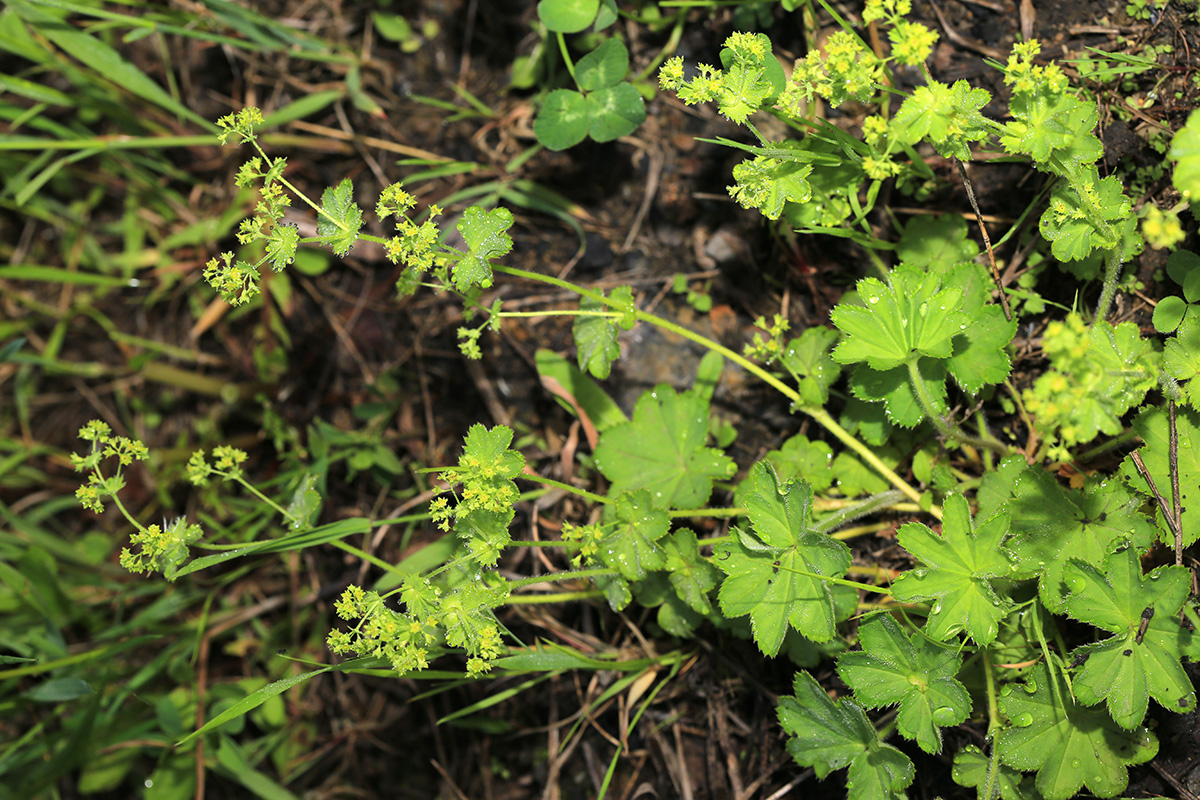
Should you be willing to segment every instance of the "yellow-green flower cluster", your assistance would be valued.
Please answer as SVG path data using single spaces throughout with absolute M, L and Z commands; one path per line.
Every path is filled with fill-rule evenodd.
M 133 534 L 130 539 L 130 544 L 139 549 L 135 552 L 129 548 L 122 549 L 119 560 L 121 566 L 131 572 L 140 573 L 159 572 L 169 579 L 173 579 L 179 568 L 187 561 L 189 554 L 188 546 L 202 537 L 202 528 L 196 524 L 189 524 L 186 519 L 181 517 L 162 527 L 154 525 L 144 528 Z
M 263 123 L 264 119 L 260 110 L 255 107 L 246 107 L 233 114 L 227 115 L 217 120 L 218 127 L 222 129 L 218 136 L 219 143 L 225 145 L 230 137 L 237 136 L 241 142 L 247 142 L 255 139 L 255 128 Z
M 782 356 L 784 348 L 784 336 L 790 328 L 790 322 L 777 312 L 769 324 L 763 316 L 758 317 L 755 322 L 755 326 L 767 332 L 767 337 L 763 337 L 759 332 L 755 334 L 753 342 L 745 347 L 744 352 L 746 357 L 758 360 L 768 365 L 772 363 Z
M 571 560 L 572 565 L 577 568 L 586 563 L 594 563 L 599 553 L 600 544 L 605 535 L 601 526 L 593 524 L 578 526 L 568 522 L 564 522 L 560 536 L 563 541 L 579 542 L 580 546 Z
M 1015 44 L 1005 67 L 1004 81 L 1013 88 L 1014 93 L 1034 93 L 1040 91 L 1045 91 L 1051 94 L 1062 94 L 1069 89 L 1069 79 L 1054 62 L 1045 66 L 1036 65 L 1033 61 L 1042 47 L 1037 39 Z

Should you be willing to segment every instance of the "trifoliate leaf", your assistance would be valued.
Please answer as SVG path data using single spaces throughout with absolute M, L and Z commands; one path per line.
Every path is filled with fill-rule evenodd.
M 737 467 L 721 450 L 707 447 L 709 409 L 708 400 L 693 392 L 678 393 L 669 386 L 662 384 L 643 394 L 636 403 L 631 421 L 615 425 L 601 433 L 594 455 L 597 466 L 612 483 L 610 493 L 617 494 L 643 488 L 650 491 L 655 508 L 692 508 L 704 504 L 711 494 L 713 480 L 730 477 Z
M 700 554 L 696 534 L 688 529 L 678 529 L 662 542 L 666 555 L 666 567 L 668 571 L 670 584 L 679 598 L 697 613 L 706 614 L 712 610 L 708 594 L 720 581 L 721 574 L 709 561 Z
M 956 677 L 962 659 L 956 649 L 937 646 L 921 636 L 907 637 L 892 617 L 880 614 L 861 625 L 857 634 L 862 650 L 843 654 L 837 661 L 837 673 L 854 691 L 856 700 L 868 709 L 899 704 L 897 722 L 899 733 L 917 742 L 925 752 L 940 753 L 942 748 L 941 728 L 960 724 L 969 716 L 972 706 L 969 694 Z
M 1118 727 L 1104 711 L 1079 706 L 1057 676 L 1052 680 L 1045 663 L 1036 666 L 1024 689 L 1007 685 L 1001 692 L 998 706 L 1013 726 L 999 732 L 996 745 L 1004 764 L 1023 771 L 1037 771 L 1035 787 L 1045 800 L 1069 800 L 1084 786 L 1098 797 L 1114 797 L 1128 785 L 1128 766 L 1148 762 L 1157 752 L 1158 740 L 1144 728 L 1126 731 Z
M 969 745 L 955 753 L 952 771 L 952 779 L 961 786 L 977 788 L 979 800 L 988 800 L 985 796 L 991 761 L 979 748 L 973 745 Z M 1021 772 L 1000 764 L 993 784 L 999 791 L 999 796 L 1004 800 L 1036 800 L 1037 796 L 1030 780 L 1022 782 L 1023 776 Z
M 1010 576 L 1012 572 L 1011 556 L 1001 543 L 1009 528 L 1008 513 L 1000 512 L 976 524 L 972 520 L 969 505 L 961 495 L 952 495 L 945 500 L 942 536 L 938 535 L 921 523 L 909 523 L 898 529 L 898 542 L 923 564 L 901 575 L 893 585 L 893 596 L 902 602 L 933 601 L 925 630 L 933 638 L 944 642 L 960 630 L 967 632 L 976 643 L 987 645 L 996 638 L 999 621 L 1011 610 L 1011 601 L 997 594 L 991 583 L 993 579 Z
M 656 542 L 668 533 L 670 526 L 670 517 L 665 511 L 655 510 L 648 491 L 643 489 L 618 495 L 615 503 L 606 507 L 605 522 L 613 527 L 603 538 L 599 551 L 600 559 L 608 566 L 615 569 L 627 580 L 641 580 L 648 572 L 664 569 L 667 559 L 666 551 Z
M 272 228 L 267 240 L 265 249 L 267 258 L 270 262 L 274 272 L 280 272 L 294 261 L 300 237 L 297 226 L 293 224 L 283 223 L 277 223 Z
M 897 749 L 880 741 L 878 734 L 860 707 L 849 700 L 834 701 L 807 671 L 798 671 L 794 681 L 794 695 L 780 698 L 777 713 L 780 724 L 789 736 L 787 750 L 801 766 L 813 768 L 817 776 L 823 779 L 833 770 L 849 766 L 846 785 L 852 788 L 853 800 L 905 800 L 905 790 L 912 782 L 915 773 L 911 760 Z
M 1005 350 L 1016 333 L 1018 323 L 1016 319 L 1006 320 L 999 305 L 985 306 L 974 313 L 971 324 L 955 339 L 954 354 L 945 364 L 961 388 L 971 394 L 978 394 L 984 385 L 1001 383 L 1007 378 L 1011 369 L 1011 362 Z
M 354 201 L 352 181 L 348 178 L 333 187 L 329 187 L 323 192 L 321 200 L 322 213 L 318 215 L 317 226 L 317 237 L 329 244 L 336 255 L 343 256 L 347 254 L 357 241 L 359 231 L 363 224 L 362 213 Z
M 942 359 L 950 357 L 953 351 L 953 338 L 964 331 L 969 320 L 959 310 L 963 295 L 959 288 L 942 288 L 939 276 L 902 265 L 892 272 L 886 285 L 873 277 L 858 282 L 857 291 L 864 305 L 839 303 L 831 314 L 834 323 L 847 337 L 833 352 L 833 360 L 843 364 L 865 362 L 874 370 L 885 371 L 905 364 L 917 354 Z
M 850 563 L 850 551 L 844 543 L 809 529 L 811 489 L 801 481 L 781 485 L 771 466 L 759 461 L 751 469 L 745 503 L 755 535 L 737 530 L 732 541 L 716 546 L 713 561 L 726 575 L 718 596 L 722 612 L 728 619 L 749 615 L 755 640 L 764 654 L 776 656 L 789 625 L 814 642 L 829 641 L 835 634 L 836 615 L 831 584 L 820 577 L 842 577 Z
M 586 92 L 590 92 L 621 83 L 629 69 L 629 55 L 625 44 L 619 38 L 610 38 L 603 42 L 593 50 L 581 58 L 576 65 L 576 80 L 580 89 Z
M 1137 509 L 1141 504 L 1119 480 L 1089 480 L 1082 490 L 1064 489 L 1050 472 L 1040 469 L 1026 469 L 1016 480 L 1008 507 L 1012 517 L 1011 535 L 1004 545 L 1014 554 L 1016 569 L 1013 578 L 1038 578 L 1041 601 L 1054 613 L 1063 613 L 1067 594 L 1064 572 L 1068 559 L 1076 559 L 1099 567 L 1109 553 L 1126 543 L 1142 552 L 1149 548 L 1155 537 L 1153 525 Z
M 595 142 L 607 142 L 632 133 L 645 119 L 644 101 L 634 86 L 628 83 L 620 83 L 614 86 L 606 87 L 590 93 L 586 96 L 586 112 L 588 119 L 588 134 Z
M 497 208 L 487 211 L 473 205 L 465 211 L 457 227 L 469 249 L 468 253 L 462 256 L 453 268 L 453 277 L 457 290 L 465 291 L 474 286 L 488 289 L 492 284 L 492 270 L 490 260 L 508 253 L 512 247 L 512 239 L 506 232 L 513 222 L 513 214 L 505 208 Z
M 1151 408 L 1140 413 L 1133 423 L 1133 428 L 1145 443 L 1139 452 L 1158 490 L 1170 504 L 1171 499 L 1169 419 L 1165 409 Z M 1177 465 L 1182 509 L 1194 509 L 1200 483 L 1200 414 L 1190 409 L 1176 409 Z M 1200 539 L 1200 513 L 1181 513 L 1182 543 L 1185 548 Z M 1131 487 L 1146 496 L 1152 495 L 1149 487 L 1134 465 L 1132 458 L 1128 456 L 1121 465 L 1122 473 Z M 1170 547 L 1174 547 L 1174 537 L 1155 502 L 1155 516 L 1161 540 Z
M 558 89 L 551 92 L 546 98 L 533 123 L 533 130 L 538 141 L 547 148 L 554 151 L 560 151 L 571 147 L 581 142 L 588 134 L 590 109 L 587 99 L 577 91 L 565 89 Z
M 840 375 L 840 366 L 831 359 L 829 351 L 839 338 L 837 331 L 829 328 L 814 326 L 806 329 L 800 337 L 791 339 L 786 343 L 781 361 L 782 365 L 796 377 L 802 404 L 816 407 L 825 405 L 829 396 L 829 388 Z M 821 490 L 814 485 L 815 492 Z
M 1191 575 L 1185 567 L 1164 565 L 1143 576 L 1138 552 L 1129 547 L 1106 558 L 1102 568 L 1071 558 L 1063 572 L 1072 592 L 1066 600 L 1067 615 L 1116 635 L 1100 642 L 1079 647 L 1073 652 L 1072 663 L 1083 665 L 1072 683 L 1077 700 L 1088 706 L 1105 700 L 1113 720 L 1124 729 L 1133 729 L 1144 720 L 1150 696 L 1173 713 L 1188 713 L 1196 708 L 1196 694 L 1181 664 L 1182 655 L 1191 645 L 1193 633 L 1181 625 L 1178 615 L 1190 591 Z

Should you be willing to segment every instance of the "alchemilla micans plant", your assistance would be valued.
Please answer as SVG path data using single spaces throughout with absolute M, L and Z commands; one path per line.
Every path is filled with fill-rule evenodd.
M 417 674 L 445 655 L 457 657 L 470 678 L 505 671 L 622 668 L 563 648 L 517 642 L 495 613 L 536 582 L 585 582 L 616 611 L 634 603 L 653 608 L 664 631 L 685 639 L 706 623 L 751 637 L 767 658 L 787 654 L 802 667 L 777 710 L 794 758 L 822 778 L 843 768 L 851 800 L 904 798 L 915 770 L 899 739 L 933 755 L 944 751 L 947 730 L 970 725 L 986 736 L 953 754 L 953 779 L 986 800 L 1120 795 L 1130 768 L 1154 758 L 1158 745 L 1149 714 L 1194 712 L 1197 698 L 1183 663 L 1200 656 L 1192 578 L 1183 557 L 1200 532 L 1185 503 L 1200 481 L 1200 406 L 1191 381 L 1200 369 L 1191 257 L 1172 260 L 1171 273 L 1186 295 L 1154 318 L 1167 344 L 1110 317 L 1127 265 L 1145 244 L 1133 203 L 1116 177 L 1101 175 L 1097 115 L 1055 64 L 1040 62 L 1038 42 L 1019 43 L 1000 70 L 1012 93 L 1005 119 L 982 114 L 993 98 L 985 89 L 926 78 L 907 95 L 890 88 L 895 65 L 923 68 L 937 35 L 907 18 L 907 0 L 871 0 L 862 19 L 885 26 L 892 56 L 881 59 L 848 25 L 785 73 L 766 34 L 734 33 L 719 55 L 721 67 L 669 59 L 659 84 L 687 104 L 710 103 L 753 136 L 740 163 L 728 191 L 737 204 L 797 229 L 857 241 L 875 269 L 831 311 L 830 324 L 791 335 L 787 319 L 758 320 L 763 332 L 740 354 L 641 308 L 631 286 L 604 292 L 507 265 L 513 216 L 504 208 L 466 207 L 456 226 L 464 247 L 449 247 L 436 205 L 423 209 L 398 183 L 382 191 L 373 213 L 395 227 L 391 237 L 369 236 L 349 178 L 311 200 L 285 179 L 285 159 L 267 154 L 255 135 L 262 114 L 250 107 L 221 119 L 222 139 L 253 149 L 236 182 L 260 191 L 256 211 L 238 230 L 242 251 L 212 258 L 203 277 L 231 305 L 255 301 L 263 268 L 286 270 L 301 245 L 323 245 L 344 256 L 361 240 L 375 241 L 404 272 L 396 288 L 402 297 L 423 288 L 461 296 L 468 321 L 458 333 L 464 354 L 480 358 L 479 339 L 514 313 L 483 297 L 498 279 L 538 281 L 579 295 L 573 326 L 579 369 L 559 363 L 600 430 L 592 458 L 610 488 L 602 495 L 530 473 L 508 427 L 472 426 L 457 463 L 435 471 L 443 489 L 424 517 L 458 542 L 450 558 L 425 573 L 389 571 L 374 586 L 349 586 L 335 606 L 346 625 L 328 634 L 329 648 L 355 665 Z M 867 220 L 886 181 L 919 200 L 933 179 L 923 149 L 960 164 L 983 148 L 1023 158 L 1053 181 L 1037 225 L 1050 255 L 1015 286 L 1004 285 L 990 246 L 981 254 L 957 216 L 914 220 L 894 243 L 879 241 Z M 285 528 L 280 537 L 194 559 L 205 532 L 185 520 L 145 527 L 121 504 L 122 470 L 147 450 L 94 422 L 80 433 L 91 449 L 74 462 L 89 477 L 78 498 L 93 511 L 112 501 L 136 529 L 122 564 L 171 579 L 243 556 L 311 547 L 369 530 L 367 519 L 316 525 L 321 499 L 309 475 L 280 503 L 260 492 L 240 470 L 246 455 L 230 447 L 195 456 L 187 467 L 193 483 L 233 482 L 273 506 Z M 711 435 L 710 392 L 726 360 L 778 391 L 782 402 L 826 431 L 826 438 L 796 436 L 743 470 L 729 507 L 713 506 L 714 488 L 740 471 Z M 623 332 L 638 324 L 659 326 L 709 349 L 694 389 L 653 388 L 624 416 L 592 379 L 607 379 Z M 511 580 L 495 570 L 506 549 L 528 546 L 511 535 L 523 483 L 569 491 L 600 510 L 586 519 L 564 521 L 559 547 L 569 567 L 551 575 Z M 856 561 L 847 541 L 865 531 L 849 523 L 880 513 L 907 515 L 895 538 L 909 563 L 899 574 Z M 1100 283 L 1095 303 L 1056 312 L 1038 290 L 1038 276 L 1056 260 L 1070 276 Z M 1041 323 L 1045 371 L 1019 390 L 1010 378 L 1014 336 Z M 814 104 L 852 101 L 877 109 L 856 137 L 815 117 Z M 317 235 L 303 238 L 282 216 L 297 199 L 314 210 Z M 835 700 L 810 670 L 829 658 L 848 691 Z M 727 534 L 702 540 L 687 523 L 702 516 L 733 519 Z M 1185 177 L 1200 168 L 1189 130 L 1172 156 Z M 1145 235 L 1155 247 L 1180 243 L 1158 213 Z M 787 138 L 767 139 L 754 118 L 770 114 L 791 126 Z M 255 692 L 236 714 L 298 682 Z M 997 418 L 1029 431 L 1021 449 Z

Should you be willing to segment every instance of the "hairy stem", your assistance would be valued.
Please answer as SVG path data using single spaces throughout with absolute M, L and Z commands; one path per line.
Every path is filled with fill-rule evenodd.
M 911 386 L 918 402 L 928 419 L 943 437 L 972 447 L 989 449 L 1003 456 L 1010 455 L 1014 451 L 1008 446 L 996 440 L 976 438 L 968 435 L 956 425 L 942 417 L 934 406 L 925 381 L 919 370 L 919 359 L 913 358 L 907 364 Z

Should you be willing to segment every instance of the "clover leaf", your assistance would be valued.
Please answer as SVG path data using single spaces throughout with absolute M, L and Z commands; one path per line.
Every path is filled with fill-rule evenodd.
M 1107 557 L 1102 569 L 1077 559 L 1069 560 L 1064 575 L 1072 591 L 1066 602 L 1068 615 L 1116 635 L 1099 642 L 1079 647 L 1073 653 L 1073 663 L 1083 665 L 1073 684 L 1076 699 L 1087 706 L 1104 700 L 1115 723 L 1126 729 L 1133 729 L 1144 720 L 1150 696 L 1172 712 L 1185 713 L 1196 709 L 1196 693 L 1180 662 L 1182 653 L 1191 645 L 1193 633 L 1181 626 L 1178 615 L 1190 591 L 1190 572 L 1182 566 L 1162 566 L 1143 577 L 1138 551 L 1128 548 Z
M 1066 800 L 1075 796 L 1083 786 L 1099 797 L 1111 797 L 1120 793 L 1128 784 L 1127 766 L 1148 762 L 1158 751 L 1157 739 L 1143 727 L 1128 732 L 1116 726 L 1104 711 L 1082 707 L 1074 701 L 1057 676 L 1052 678 L 1043 662 L 1035 667 L 1024 689 L 1005 686 L 999 698 L 1000 710 L 1014 725 L 998 733 L 997 743 L 1003 763 L 1023 771 L 1037 771 L 1035 787 L 1045 800 Z
M 586 112 L 589 121 L 587 133 L 596 142 L 607 142 L 632 133 L 645 119 L 646 114 L 643 100 L 635 87 L 628 83 L 621 83 L 586 94 Z
M 553 151 L 560 151 L 571 147 L 583 141 L 587 136 L 589 121 L 589 106 L 585 97 L 577 91 L 566 89 L 556 89 L 547 96 L 533 124 L 533 129 L 537 139 L 542 145 Z
M 1149 548 L 1155 537 L 1154 527 L 1138 509 L 1140 502 L 1119 480 L 1089 480 L 1082 490 L 1064 489 L 1049 471 L 1028 468 L 1016 479 L 1009 507 L 1012 517 L 1012 534 L 1004 544 L 1014 555 L 1016 567 L 1015 578 L 1038 578 L 1041 600 L 1053 613 L 1063 613 L 1068 592 L 1063 573 L 1069 559 L 1074 559 L 1099 567 L 1108 554 L 1124 543 L 1142 552 Z
M 862 650 L 843 654 L 837 661 L 837 673 L 854 691 L 856 700 L 869 709 L 899 704 L 897 723 L 899 732 L 907 738 L 914 739 L 924 751 L 937 754 L 942 750 L 941 727 L 959 725 L 969 716 L 972 704 L 966 689 L 955 676 L 961 665 L 961 656 L 955 649 L 937 646 L 921 636 L 907 637 L 892 617 L 880 614 L 861 625 L 858 634 Z
M 641 96 L 633 85 L 623 81 L 628 70 L 629 60 L 627 47 L 619 39 L 608 39 L 582 58 L 576 68 L 575 77 L 579 91 L 558 88 L 547 96 L 533 124 L 533 130 L 539 142 L 549 149 L 557 151 L 574 146 L 589 136 L 597 142 L 606 142 L 627 135 L 637 128 L 645 119 L 645 107 Z
M 663 569 L 667 562 L 667 554 L 656 542 L 668 533 L 670 526 L 670 519 L 666 511 L 656 510 L 649 491 L 641 489 L 619 495 L 614 503 L 605 508 L 605 522 L 613 526 L 601 541 L 598 553 L 602 561 L 608 566 L 615 569 L 627 580 L 641 580 L 651 571 Z
M 922 523 L 910 523 L 899 528 L 898 542 L 924 565 L 901 575 L 893 585 L 893 596 L 902 602 L 933 601 L 925 631 L 936 640 L 943 641 L 963 629 L 979 644 L 988 644 L 996 638 L 999 621 L 1011 610 L 1011 601 L 997 594 L 991 583 L 993 579 L 1011 576 L 1011 554 L 1000 545 L 1010 526 L 1007 512 L 996 513 L 976 525 L 972 520 L 969 506 L 965 498 L 956 494 L 947 498 L 944 505 L 943 531 L 940 537 Z
M 851 556 L 846 544 L 810 529 L 811 489 L 803 482 L 780 483 L 772 467 L 760 461 L 751 468 L 745 503 L 755 535 L 737 529 L 732 540 L 715 547 L 714 562 L 726 575 L 717 597 L 723 614 L 729 619 L 750 615 L 753 637 L 764 655 L 777 655 L 789 625 L 814 642 L 826 642 L 835 636 L 836 612 L 830 583 L 821 577 L 841 577 L 848 569 Z
M 576 78 L 579 88 L 586 92 L 594 91 L 621 83 L 629 69 L 629 55 L 625 44 L 619 39 L 609 38 L 579 60 L 576 66 Z
M 513 243 L 511 238 L 506 232 L 513 222 L 513 214 L 505 208 L 497 208 L 487 211 L 473 205 L 465 211 L 457 227 L 469 249 L 454 266 L 453 276 L 456 287 L 459 291 L 465 291 L 472 286 L 487 288 L 492 285 L 492 270 L 490 260 L 510 252 Z
M 915 773 L 911 760 L 897 749 L 881 742 L 878 734 L 858 705 L 845 699 L 834 702 L 807 671 L 797 671 L 794 681 L 794 695 L 781 697 L 777 709 L 778 720 L 789 737 L 787 750 L 801 766 L 813 768 L 818 778 L 824 778 L 834 770 L 849 766 L 846 785 L 852 788 L 853 800 L 904 800 L 906 788 L 912 783 Z
M 833 352 L 833 360 L 843 364 L 866 362 L 871 369 L 885 371 L 905 364 L 918 355 L 941 359 L 950 357 L 953 352 L 953 338 L 964 330 L 969 320 L 958 309 L 963 296 L 959 288 L 943 288 L 938 275 L 902 265 L 891 273 L 887 285 L 875 278 L 864 279 L 857 284 L 858 295 L 865 305 L 839 303 L 832 312 L 832 321 L 847 337 Z
M 601 313 L 608 310 L 608 306 L 595 299 L 585 297 L 580 300 L 580 312 L 591 312 L 574 318 L 573 331 L 580 368 L 585 369 L 597 378 L 604 379 L 609 376 L 612 362 L 620 357 L 618 337 L 621 330 L 631 330 L 635 321 L 630 313 L 615 319 Z M 612 298 L 632 308 L 633 300 L 632 289 L 626 286 L 613 289 Z
M 577 33 L 584 30 L 595 20 L 600 9 L 601 0 L 540 0 L 537 9 L 539 19 L 551 32 L 566 33 Z
M 703 504 L 711 493 L 714 479 L 729 478 L 735 470 L 735 463 L 720 450 L 704 446 L 708 436 L 709 405 L 707 399 L 693 391 L 678 393 L 669 385 L 661 384 L 640 397 L 635 406 L 632 420 L 614 425 L 601 433 L 594 455 L 597 466 L 612 483 L 610 491 L 615 494 L 641 489 L 649 490 L 655 508 L 688 508 Z
M 1172 494 L 1170 474 L 1170 436 L 1167 412 L 1160 408 L 1149 408 L 1139 414 L 1132 426 L 1144 443 L 1140 451 L 1143 461 L 1157 488 L 1169 502 Z M 1182 508 L 1188 510 L 1190 498 L 1196 497 L 1196 487 L 1200 486 L 1200 414 L 1189 409 L 1176 411 L 1177 452 L 1176 456 Z M 1182 543 L 1186 548 L 1200 539 L 1200 513 L 1181 513 Z M 1147 497 L 1151 494 L 1150 488 L 1135 466 L 1130 456 L 1121 464 L 1121 470 L 1130 486 Z M 1162 541 L 1170 546 L 1174 546 L 1174 538 L 1156 503 L 1155 515 Z
M 1200 255 L 1189 251 L 1179 250 L 1168 256 L 1166 271 L 1173 281 L 1182 287 L 1184 297 L 1168 296 L 1159 301 L 1154 310 L 1152 321 L 1155 328 L 1158 332 L 1166 334 L 1175 331 L 1187 315 L 1196 316 L 1200 311 Z
M 354 201 L 352 181 L 347 177 L 337 185 L 326 188 L 322 195 L 321 202 L 322 213 L 318 215 L 316 236 L 330 245 L 336 255 L 345 256 L 357 241 L 359 231 L 363 224 L 363 214 Z

